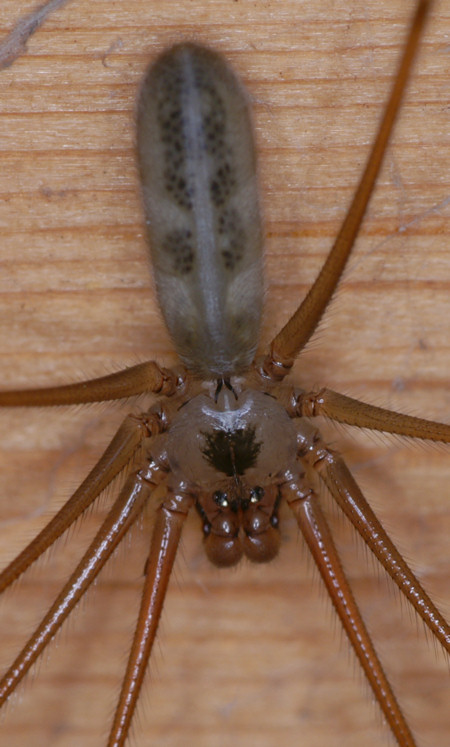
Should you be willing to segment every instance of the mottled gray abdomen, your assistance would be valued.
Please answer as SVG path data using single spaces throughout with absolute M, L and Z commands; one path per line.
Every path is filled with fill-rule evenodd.
M 244 90 L 222 57 L 203 47 L 188 43 L 175 46 L 162 54 L 148 72 L 141 90 L 138 107 L 138 152 L 147 224 L 158 295 L 164 317 L 178 353 L 188 367 L 206 378 L 227 376 L 244 370 L 252 361 L 258 340 L 262 303 L 261 223 L 259 215 L 254 146 L 248 104 Z

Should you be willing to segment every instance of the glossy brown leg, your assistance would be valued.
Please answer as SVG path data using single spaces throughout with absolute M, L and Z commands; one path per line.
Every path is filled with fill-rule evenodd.
M 0 574 L 0 593 L 13 582 L 74 523 L 77 519 L 92 503 L 107 486 L 127 465 L 138 448 L 143 439 L 160 432 L 163 427 L 161 418 L 155 414 L 147 416 L 127 416 L 98 462 L 72 496 L 44 528 L 29 544 Z
M 336 288 L 351 252 L 378 174 L 386 148 L 399 108 L 430 5 L 430 0 L 422 0 L 418 4 L 391 94 L 389 99 L 364 171 L 347 214 L 333 246 L 315 282 L 295 313 L 272 341 L 269 354 L 259 365 L 259 370 L 263 378 L 275 381 L 281 380 L 289 371 L 294 361 L 313 334 Z
M 108 747 L 120 747 L 125 744 L 129 731 L 132 718 L 136 707 L 158 626 L 169 580 L 185 519 L 194 499 L 190 496 L 181 494 L 171 496 L 164 501 L 157 511 L 146 572 L 146 577 L 136 629 L 116 711 L 108 742 Z
M 327 523 L 319 505 L 317 496 L 307 486 L 295 481 L 282 487 L 282 492 L 294 513 L 300 528 L 311 552 L 340 620 L 371 686 L 376 699 L 380 706 L 400 747 L 415 747 L 416 743 L 404 718 L 368 633 L 345 575 Z
M 128 530 L 140 514 L 154 487 L 167 473 L 159 466 L 153 463 L 149 467 L 130 476 L 90 546 L 44 618 L 23 648 L 14 662 L 0 682 L 0 706 L 15 689 L 61 626 L 69 614 L 87 590 Z
M 120 399 L 146 393 L 162 394 L 169 396 L 173 394 L 181 383 L 177 374 L 170 370 L 162 368 L 154 361 L 148 361 L 109 375 L 78 383 L 53 387 L 23 390 L 16 390 L 0 392 L 0 406 L 6 407 L 33 406 L 51 406 L 77 404 Z
M 368 546 L 433 634 L 450 654 L 450 627 L 443 616 L 436 607 L 387 534 L 371 508 L 341 457 L 326 447 L 318 435 L 315 443 L 299 455 L 316 469 L 335 500 Z
M 298 393 L 294 391 L 288 408 L 292 417 L 312 417 L 322 415 L 338 422 L 354 426 L 416 438 L 450 443 L 450 425 L 403 414 L 365 403 L 329 389 L 323 388 L 318 392 Z

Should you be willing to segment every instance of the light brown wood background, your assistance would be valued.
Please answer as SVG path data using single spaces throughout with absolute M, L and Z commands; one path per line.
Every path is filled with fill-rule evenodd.
M 162 48 L 190 37 L 224 51 L 245 80 L 254 104 L 267 239 L 267 301 L 262 348 L 292 312 L 317 273 L 339 225 L 370 144 L 414 3 L 402 1 L 180 0 L 71 0 L 31 36 L 27 51 L 0 73 L 0 381 L 3 388 L 61 382 L 108 372 L 148 357 L 172 364 L 174 356 L 156 306 L 147 264 L 133 150 L 135 97 L 145 67 Z M 221 572 L 210 567 L 203 554 L 197 516 L 189 522 L 171 587 L 132 745 L 375 747 L 392 743 L 324 596 L 291 518 L 285 515 L 281 556 L 270 565 Z M 450 420 L 449 99 L 449 6 L 436 2 L 392 145 L 345 280 L 317 339 L 295 368 L 295 380 L 303 386 L 326 385 L 369 401 L 429 417 Z M 23 689 L 0 726 L 0 745 L 11 747 L 99 747 L 104 743 L 126 656 L 149 537 L 147 524 L 134 533 Z M 104 405 L 85 408 L 0 413 L 0 547 L 3 564 L 13 557 L 84 476 L 129 407 Z M 332 443 L 344 453 L 371 502 L 435 599 L 449 612 L 450 450 L 328 428 Z M 450 688 L 447 665 L 408 610 L 339 519 L 334 523 L 349 573 L 370 628 L 421 746 L 445 747 L 450 735 Z M 73 565 L 99 521 L 94 512 L 0 603 L 0 663 L 5 667 Z M 0 33 L 4 36 L 35 4 L 28 0 L 1 0 Z

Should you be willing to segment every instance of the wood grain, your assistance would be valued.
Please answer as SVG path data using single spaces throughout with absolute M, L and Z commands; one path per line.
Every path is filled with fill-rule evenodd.
M 150 357 L 170 365 L 175 358 L 157 310 L 148 269 L 134 158 L 134 108 L 137 89 L 146 65 L 167 44 L 190 37 L 223 51 L 242 75 L 254 103 L 267 238 L 267 303 L 262 348 L 290 315 L 317 273 L 343 216 L 372 137 L 388 89 L 413 3 L 399 0 L 359 1 L 247 0 L 97 1 L 73 0 L 52 15 L 28 41 L 28 50 L 0 75 L 0 266 L 0 383 L 6 387 L 56 383 L 99 374 Z M 287 514 L 283 523 L 284 544 L 278 559 L 268 566 L 217 572 L 203 556 L 198 519 L 193 516 L 186 530 L 132 744 L 219 746 L 235 745 L 380 746 L 391 742 L 311 567 L 292 519 Z M 295 381 L 303 386 L 326 385 L 374 403 L 448 421 L 450 417 L 449 283 L 449 7 L 443 0 L 435 4 L 394 139 L 345 280 L 321 330 L 295 369 Z M 0 743 L 12 747 L 97 747 L 104 743 L 130 639 L 149 536 L 148 522 L 135 531 L 45 660 L 8 709 L 1 730 Z M 86 473 L 130 405 L 0 413 L 0 560 L 9 561 Z M 344 454 L 382 520 L 435 599 L 449 612 L 449 450 L 327 427 L 330 439 Z M 422 745 L 446 746 L 450 729 L 450 686 L 446 662 L 338 517 L 333 523 L 354 587 L 389 674 Z M 0 608 L 0 664 L 7 665 L 73 565 L 98 523 L 98 512 L 91 514 L 3 599 Z M 34 4 L 28 0 L 1 0 L 0 32 L 3 36 Z

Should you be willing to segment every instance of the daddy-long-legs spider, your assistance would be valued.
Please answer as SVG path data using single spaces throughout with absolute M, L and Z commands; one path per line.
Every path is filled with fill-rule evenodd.
M 368 36 L 363 46 L 365 52 L 355 63 L 356 53 L 354 48 L 349 51 L 351 28 L 344 33 L 343 27 L 338 27 L 342 34 L 335 43 L 339 53 L 330 59 L 323 74 L 318 73 L 318 61 L 323 55 L 317 52 L 317 47 L 324 44 L 336 30 L 336 22 L 342 24 L 342 15 L 346 9 L 339 9 L 334 19 L 326 5 L 306 9 L 299 3 L 285 5 L 286 13 L 290 13 L 290 19 L 281 20 L 277 35 L 267 16 L 267 7 L 253 7 L 254 16 L 247 19 L 251 41 L 258 53 L 251 47 L 235 47 L 235 55 L 230 55 L 251 84 L 252 95 L 257 99 L 258 136 L 268 146 L 268 164 L 263 153 L 260 157 L 263 187 L 268 185 L 264 199 L 266 213 L 271 288 L 268 296 L 268 309 L 264 339 L 267 340 L 283 322 L 295 306 L 295 300 L 289 305 L 287 291 L 293 290 L 297 297 L 312 281 L 321 259 L 308 259 L 313 252 L 319 252 L 322 259 L 330 242 L 330 235 L 335 232 L 364 155 L 365 148 L 372 137 L 368 122 L 374 125 L 383 95 L 387 91 L 387 78 L 392 74 L 395 54 L 391 43 L 400 42 L 400 29 L 405 26 L 408 9 L 402 7 L 394 11 L 391 6 L 387 20 L 383 19 L 378 8 L 376 17 L 367 17 L 368 10 L 355 4 L 353 22 L 358 29 L 351 38 L 351 42 L 361 44 L 365 32 Z M 430 113 L 436 99 L 430 94 L 430 86 L 442 86 L 445 79 L 440 77 L 443 66 L 441 56 L 432 59 L 441 63 L 441 70 L 430 62 L 432 73 L 425 74 L 429 42 L 442 34 L 442 28 L 434 17 L 427 33 L 426 44 L 405 106 L 405 116 L 400 120 L 388 168 L 384 170 L 381 183 L 370 210 L 370 215 L 355 256 L 355 264 L 321 335 L 321 348 L 316 347 L 304 358 L 304 367 L 308 366 L 307 381 L 325 384 L 396 408 L 437 417 L 444 411 L 445 413 L 445 378 L 442 372 L 448 371 L 442 349 L 446 331 L 443 313 L 436 324 L 435 316 L 440 295 L 444 298 L 442 266 L 432 253 L 441 242 L 428 237 L 437 228 L 442 229 L 442 212 L 445 210 L 445 185 L 443 179 L 447 174 L 443 156 L 442 133 L 445 133 L 445 107 L 438 107 L 434 118 Z M 202 558 L 198 538 L 192 540 L 187 536 L 187 556 L 189 565 L 201 564 L 198 578 L 203 577 L 207 587 L 194 587 L 190 581 L 192 568 L 183 572 L 183 579 L 187 582 L 186 596 L 180 594 L 180 605 L 166 613 L 164 660 L 167 662 L 173 644 L 169 635 L 173 633 L 177 613 L 188 616 L 191 610 L 183 611 L 185 607 L 195 609 L 193 616 L 195 623 L 194 637 L 200 645 L 184 644 L 189 650 L 184 649 L 182 657 L 193 654 L 193 660 L 198 673 L 202 656 L 209 657 L 209 651 L 217 662 L 227 660 L 234 643 L 238 647 L 238 638 L 245 649 L 240 651 L 240 656 L 245 657 L 244 667 L 234 669 L 234 677 L 245 671 L 249 684 L 241 682 L 238 689 L 230 690 L 229 673 L 222 662 L 215 688 L 212 680 L 214 666 L 205 666 L 206 675 L 200 675 L 200 688 L 195 697 L 192 690 L 196 682 L 187 679 L 187 673 L 194 680 L 191 667 L 184 660 L 182 672 L 178 671 L 180 689 L 179 707 L 170 716 L 170 699 L 173 697 L 173 682 L 169 696 L 163 692 L 155 710 L 162 714 L 161 703 L 167 702 L 167 719 L 172 726 L 172 735 L 177 729 L 173 722 L 197 728 L 197 737 L 202 723 L 208 730 L 205 743 L 211 744 L 211 728 L 217 729 L 217 719 L 222 718 L 223 734 L 231 733 L 233 719 L 237 726 L 247 723 L 248 730 L 252 723 L 255 730 L 252 734 L 254 740 L 259 727 L 271 745 L 276 737 L 267 731 L 274 727 L 273 709 L 280 715 L 280 723 L 283 723 L 282 710 L 290 718 L 286 740 L 293 739 L 300 725 L 304 728 L 304 724 L 321 735 L 321 741 L 327 740 L 326 734 L 336 734 L 336 719 L 342 724 L 343 733 L 348 728 L 347 743 L 360 738 L 364 732 L 365 743 L 368 743 L 367 728 L 355 716 L 354 699 L 361 683 L 355 678 L 354 696 L 346 692 L 347 710 L 342 710 L 341 692 L 345 689 L 333 682 L 333 674 L 330 674 L 330 661 L 336 663 L 336 644 L 327 656 L 323 648 L 314 660 L 315 672 L 311 678 L 317 682 L 315 691 L 305 685 L 305 673 L 296 666 L 295 657 L 304 665 L 310 654 L 311 633 L 302 631 L 302 617 L 311 612 L 311 606 L 317 602 L 296 603 L 291 578 L 297 563 L 299 564 L 299 543 L 289 544 L 283 556 L 272 565 L 264 568 L 264 575 L 261 570 L 246 567 L 238 573 L 225 575 L 210 570 Z M 31 281 L 33 287 L 25 286 L 27 304 L 17 319 L 20 305 L 14 306 L 15 319 L 10 321 L 3 315 L 5 323 L 3 327 L 6 342 L 2 349 L 9 351 L 17 342 L 11 339 L 11 330 L 16 331 L 22 318 L 26 331 L 30 334 L 29 326 L 31 312 L 42 301 L 45 308 L 36 309 L 32 330 L 36 333 L 30 344 L 42 352 L 51 352 L 52 365 L 56 362 L 57 370 L 55 374 L 61 376 L 63 381 L 74 378 L 68 367 L 76 366 L 76 373 L 87 373 L 87 366 L 80 361 L 79 352 L 89 350 L 92 356 L 89 373 L 102 373 L 103 363 L 99 363 L 97 371 L 93 370 L 97 354 L 98 360 L 107 361 L 108 345 L 111 345 L 110 359 L 117 360 L 121 356 L 120 362 L 130 362 L 131 352 L 148 358 L 149 326 L 144 328 L 143 315 L 147 313 L 147 279 L 134 282 L 142 284 L 131 302 L 127 289 L 132 283 L 129 266 L 123 271 L 119 261 L 116 266 L 120 266 L 120 272 L 116 272 L 115 295 L 119 297 L 118 306 L 111 306 L 112 301 L 105 301 L 105 293 L 100 289 L 111 286 L 111 275 L 108 278 L 103 277 L 106 262 L 110 262 L 111 246 L 114 246 L 124 263 L 137 255 L 132 254 L 135 235 L 140 229 L 134 224 L 134 212 L 124 213 L 128 208 L 121 191 L 117 200 L 111 199 L 111 220 L 102 216 L 100 230 L 92 231 L 90 219 L 93 202 L 90 191 L 85 192 L 84 182 L 72 182 L 72 194 L 67 193 L 67 169 L 80 163 L 80 153 L 70 154 L 64 162 L 63 175 L 50 181 L 49 174 L 55 173 L 49 169 L 47 147 L 54 153 L 55 163 L 63 159 L 57 144 L 59 127 L 64 130 L 68 122 L 75 122 L 78 108 L 71 94 L 61 116 L 51 111 L 53 107 L 61 107 L 61 92 L 54 85 L 58 77 L 50 79 L 46 97 L 50 112 L 47 118 L 41 113 L 44 107 L 34 105 L 40 110 L 35 115 L 32 153 L 34 168 L 34 189 L 38 183 L 42 190 L 36 195 L 28 182 L 25 184 L 25 176 L 17 169 L 17 161 L 11 161 L 11 168 L 8 171 L 10 183 L 14 176 L 13 197 L 17 194 L 17 187 L 25 187 L 26 211 L 22 202 L 13 199 L 6 203 L 8 209 L 22 206 L 23 217 L 18 221 L 12 216 L 9 223 L 19 231 L 19 236 L 8 234 L 8 245 L 17 264 L 22 251 L 29 249 L 29 263 L 34 262 L 36 271 Z M 434 582 L 430 564 L 435 557 L 444 569 L 445 552 L 438 553 L 439 536 L 445 536 L 444 518 L 439 509 L 438 498 L 445 496 L 445 486 L 438 487 L 441 452 L 430 449 L 417 449 L 395 441 L 388 441 L 388 454 L 386 455 L 386 444 L 378 451 L 378 442 L 365 441 L 354 451 L 356 441 L 342 439 L 356 456 L 356 462 L 362 467 L 368 462 L 366 471 L 363 474 L 364 486 L 377 505 L 382 504 L 383 494 L 395 486 L 396 505 L 386 500 L 386 515 L 390 526 L 395 527 L 395 536 L 400 537 L 400 543 L 417 564 L 431 575 L 428 586 Z M 118 149 L 122 147 L 122 139 L 118 137 L 116 121 L 121 121 L 120 115 L 105 117 L 105 127 L 102 133 L 96 112 L 96 100 L 92 97 L 92 90 L 102 90 L 105 102 L 105 91 L 93 77 L 91 79 L 93 87 L 82 104 L 83 114 L 75 125 L 77 127 L 77 137 L 80 137 L 80 123 L 83 122 L 88 130 L 87 142 L 104 150 L 95 156 L 110 169 L 111 152 L 106 152 L 109 132 Z M 117 83 L 117 73 L 113 65 L 130 61 L 126 53 L 131 54 L 132 34 L 129 32 L 126 37 L 129 46 L 124 42 L 122 33 L 119 44 L 118 35 L 106 37 L 103 30 L 101 52 L 106 53 L 110 47 L 110 54 L 97 57 L 97 71 L 100 69 L 110 83 L 106 84 L 109 108 L 122 105 L 120 94 L 129 96 L 130 110 L 132 97 L 117 85 L 112 85 L 109 70 L 113 66 L 114 82 Z M 40 437 L 34 443 L 42 443 L 47 456 L 51 459 L 51 476 L 58 476 L 60 461 L 55 456 L 55 442 L 46 435 L 48 427 L 55 438 L 55 429 L 61 420 L 61 412 L 35 416 L 32 412 L 22 416 L 16 412 L 10 422 L 14 422 L 14 432 L 25 436 L 25 448 L 30 449 L 30 421 L 34 418 Z M 79 304 L 76 312 L 70 305 L 72 296 L 77 304 L 82 294 L 76 287 L 78 276 L 74 257 L 80 256 L 73 247 L 69 247 L 67 228 L 61 235 L 55 228 L 64 215 L 70 227 L 76 227 L 74 243 L 84 243 L 89 274 L 89 281 L 83 281 L 83 288 L 90 288 L 86 298 L 85 312 L 88 314 L 86 323 L 82 315 Z M 65 334 L 61 326 L 58 285 L 48 277 L 42 278 L 42 285 L 39 285 L 39 258 L 45 251 L 46 263 L 50 254 L 55 258 L 55 267 L 64 265 L 60 276 L 63 290 L 70 290 L 68 305 L 64 305 L 64 314 L 72 314 L 76 322 L 71 335 Z M 49 378 L 49 356 L 39 355 L 41 380 L 36 372 L 36 363 L 34 373 L 27 369 L 27 357 L 23 345 L 18 350 L 20 355 L 6 371 L 4 381 L 13 371 L 15 385 L 19 376 L 24 386 L 29 383 L 44 383 Z M 200 16 L 203 4 L 197 5 L 199 38 L 217 46 L 223 33 L 223 17 L 230 4 L 212 4 L 217 15 L 206 18 Z M 87 654 L 84 652 L 85 661 L 81 660 L 79 671 L 84 668 L 93 689 L 97 694 L 114 663 L 106 659 L 106 652 L 100 661 L 101 666 L 94 673 L 88 671 L 93 656 L 97 655 L 93 638 Z M 413 674 L 422 673 L 422 697 L 413 688 L 411 696 L 415 710 L 428 694 L 430 704 L 430 678 L 426 678 L 422 666 L 419 668 L 414 661 L 414 672 L 407 654 L 411 649 L 405 645 L 405 661 L 398 676 L 404 676 L 403 688 L 411 685 L 405 681 L 414 679 Z M 259 666 L 267 666 L 265 683 L 272 683 L 270 717 L 265 720 L 257 712 L 256 702 L 261 700 L 263 691 L 267 693 L 266 684 L 259 691 L 259 696 L 255 697 L 254 682 L 263 675 L 252 669 L 258 651 Z M 25 481 L 24 458 L 13 460 L 11 452 L 11 429 L 6 421 L 6 431 L 8 431 L 7 463 L 3 474 L 12 473 L 12 488 L 4 495 L 15 496 L 22 485 L 18 486 L 17 472 L 20 471 L 21 481 Z M 63 415 L 64 433 L 60 436 L 66 465 L 75 441 L 79 438 L 80 426 L 73 419 Z M 72 690 L 56 709 L 57 717 L 42 744 L 48 744 L 48 734 L 55 733 L 55 743 L 63 744 L 65 723 L 61 714 L 71 708 Z M 330 95 L 334 110 L 336 101 L 339 100 L 343 111 L 341 121 L 336 119 L 339 116 L 339 105 L 329 118 L 326 126 L 324 123 L 315 125 L 315 132 L 312 132 L 311 107 L 323 105 L 330 112 Z M 259 41 L 257 29 L 262 34 L 262 27 L 266 24 L 265 38 L 269 47 L 277 40 L 281 58 L 272 58 L 269 65 L 262 69 L 262 41 Z M 20 143 L 19 117 L 14 117 L 14 103 L 23 90 L 17 92 L 16 99 L 9 94 L 10 134 L 14 134 L 20 150 L 26 150 L 26 138 Z M 21 60 L 8 72 L 6 80 L 10 83 L 15 73 L 19 80 L 32 80 L 32 90 L 36 92 L 36 77 L 29 79 L 26 67 L 30 58 Z M 176 38 L 193 36 L 192 19 L 188 29 L 172 6 L 164 18 L 173 24 L 179 22 Z M 149 44 L 141 37 L 139 40 L 142 65 L 130 62 L 137 81 L 149 56 Z M 169 362 L 167 337 L 161 347 L 154 343 L 153 332 L 158 322 L 152 318 L 152 356 Z M 310 617 L 310 626 L 315 631 L 317 625 L 317 614 L 324 618 L 324 635 L 320 645 L 326 646 L 326 637 L 329 635 L 329 617 L 323 604 L 316 615 Z M 162 27 L 152 26 L 152 33 L 161 32 L 158 37 L 158 49 L 174 39 L 172 27 L 170 37 L 167 28 L 164 30 L 164 20 L 159 17 Z M 33 211 L 50 205 L 45 232 L 34 232 L 32 243 L 24 231 L 46 225 L 42 214 L 33 214 Z M 285 578 L 286 606 L 283 605 L 282 598 L 276 606 L 277 610 L 273 618 L 266 599 L 276 600 L 283 586 L 279 578 Z M 131 6 L 126 9 L 126 18 L 122 22 L 124 29 L 133 17 L 146 18 L 151 25 L 151 2 L 142 16 L 136 15 L 138 8 L 134 8 L 134 16 L 131 13 Z M 256 598 L 262 605 L 254 618 L 243 607 L 246 604 L 243 597 Z M 91 33 L 96 28 L 96 20 L 100 24 L 100 17 L 92 16 L 92 8 L 86 16 L 86 39 L 88 38 L 88 26 Z M 283 646 L 279 627 L 288 618 L 289 631 L 287 635 L 295 637 Z M 6 311 L 13 311 L 12 305 L 20 298 L 13 293 L 9 282 L 7 287 Z M 106 419 L 105 410 L 94 409 L 88 416 L 90 424 Z M 81 3 L 66 12 L 77 13 L 77 28 L 83 28 L 83 19 L 86 9 L 80 8 Z M 411 500 L 415 511 L 412 514 L 412 524 L 405 524 L 403 501 L 408 505 Z M 98 738 L 90 736 L 91 732 L 87 732 L 87 714 L 81 719 L 83 739 L 91 739 L 93 744 L 98 744 Z M 61 83 L 65 80 L 71 57 L 66 58 L 70 50 L 65 49 L 66 69 L 61 69 L 61 59 L 57 59 Z M 42 505 L 42 495 L 36 486 L 36 469 L 31 489 L 36 505 Z M 375 293 L 389 293 L 389 306 L 375 304 Z M 331 76 L 339 78 L 342 84 L 349 83 L 349 91 L 344 96 L 342 88 L 337 93 Z M 373 85 L 374 70 L 384 65 L 379 90 Z M 392 638 L 381 645 L 387 649 L 390 663 L 392 651 L 399 653 L 397 649 L 401 646 L 392 644 Z M 287 252 L 292 250 L 297 258 L 294 273 L 286 261 Z M 292 689 L 285 691 L 285 697 L 280 696 L 280 679 L 284 680 L 285 673 Z M 101 178 L 103 180 L 99 185 L 110 197 L 108 176 L 103 173 L 100 165 Z M 33 720 L 31 706 L 28 713 L 34 727 L 43 713 L 43 707 L 37 705 L 36 720 Z M 350 108 L 353 88 L 350 85 L 356 86 L 357 114 Z M 291 111 L 298 98 L 302 101 L 301 118 Z M 230 22 L 232 29 L 244 26 L 242 15 L 233 17 L 234 25 Z M 280 151 L 280 139 L 285 133 L 289 135 L 285 153 Z M 77 351 L 70 361 L 67 358 L 67 350 L 72 340 Z M 269 652 L 269 643 L 261 638 L 267 634 L 275 647 L 275 659 Z M 304 657 L 299 653 L 303 633 L 308 646 Z M 179 710 L 187 704 L 186 710 L 196 712 L 183 720 Z M 210 34 L 214 27 L 214 17 L 218 23 L 222 19 L 221 33 L 216 30 L 216 36 Z M 214 655 L 210 644 L 204 642 L 206 629 L 214 641 Z M 125 338 L 121 343 L 118 339 L 120 327 L 125 320 Z M 53 293 L 41 297 L 38 292 L 45 287 L 53 288 Z M 136 571 L 133 578 L 137 587 L 141 567 L 136 560 Z M 362 335 L 374 335 L 372 328 L 376 312 L 378 324 L 375 324 L 377 334 L 362 340 Z M 186 635 L 186 618 L 183 616 L 178 631 Z M 102 327 L 98 315 L 107 309 L 108 317 Z M 84 342 L 88 333 L 92 336 L 94 325 L 97 332 L 93 342 Z M 89 166 L 90 186 L 95 178 L 96 168 Z M 388 59 L 382 60 L 382 55 L 375 57 L 375 49 L 386 47 L 382 50 Z M 441 144 L 434 162 L 429 150 Z M 433 372 L 432 356 L 438 354 L 439 364 Z M 406 121 L 408 114 L 417 120 L 419 128 Z M 374 744 L 378 744 L 379 732 L 373 723 Z M 425 283 L 419 271 L 424 265 L 428 271 Z M 408 628 L 408 620 L 402 620 L 398 623 L 402 631 Z M 97 626 L 104 617 L 96 612 L 93 618 Z M 298 14 L 301 21 L 296 29 L 291 20 Z M 406 456 L 413 461 L 409 473 L 405 466 Z M 298 273 L 303 287 L 292 286 Z M 411 546 L 416 530 L 420 547 Z M 427 389 L 422 375 L 425 368 L 428 382 L 433 382 Z M 416 148 L 419 130 L 422 149 L 419 154 Z M 46 64 L 43 56 L 35 53 L 39 65 Z M 410 104 L 417 97 L 422 102 L 422 108 Z M 397 477 L 396 468 L 404 468 L 407 474 Z M 411 223 L 405 234 L 397 232 L 405 224 Z M 327 726 L 321 722 L 329 714 L 329 732 L 326 732 Z M 360 714 L 365 707 L 359 700 L 356 713 Z M 439 702 L 435 694 L 436 711 L 441 715 L 443 707 L 439 709 Z M 293 700 L 301 687 L 300 702 L 304 705 L 301 708 L 298 700 Z M 116 623 L 110 628 L 112 637 L 117 635 Z M 73 559 L 72 544 L 64 549 Z M 67 684 L 68 666 L 61 667 Z M 197 606 L 204 597 L 205 605 L 200 613 Z M 427 528 L 433 534 L 429 542 L 425 539 Z M 52 564 L 44 564 L 45 575 L 48 575 Z M 221 600 L 226 592 L 226 609 L 222 609 Z M 369 704 L 365 709 L 370 719 L 373 710 Z M 106 694 L 106 710 L 110 707 L 111 697 Z M 297 537 L 292 525 L 289 525 L 291 538 Z M 86 161 L 81 159 L 83 174 L 86 175 Z M 386 234 L 393 234 L 391 242 L 384 242 Z M 62 645 L 52 658 L 62 656 Z M 387 348 L 390 354 L 389 358 L 379 353 Z M 41 470 L 41 461 L 33 452 L 30 459 L 36 458 Z M 309 74 L 313 79 L 308 85 L 308 59 L 310 60 Z M 117 217 L 125 229 L 117 230 Z M 117 606 L 122 609 L 123 589 Z M 82 432 L 88 432 L 90 441 L 93 425 Z M 301 33 L 294 44 L 294 30 Z M 11 536 L 11 524 L 5 530 L 6 535 Z M 49 328 L 49 319 L 55 320 L 53 329 Z M 62 145 L 66 132 L 62 132 L 59 141 Z M 414 152 L 413 175 L 410 154 Z M 124 316 L 123 307 L 128 307 L 129 316 Z M 420 482 L 421 473 L 426 471 L 427 477 Z M 80 661 L 79 654 L 72 654 L 73 660 Z M 304 185 L 309 176 L 309 193 Z M 302 39 L 302 25 L 308 30 Z M 280 158 L 283 164 L 283 176 L 279 168 Z M 212 616 L 205 622 L 205 610 Z M 166 664 L 160 663 L 161 677 Z M 299 246 L 299 234 L 303 232 L 302 244 Z M 113 174 L 113 184 L 121 180 Z M 93 257 L 103 257 L 97 265 Z M 55 130 L 49 133 L 51 119 Z M 439 688 L 439 697 L 442 698 L 443 685 Z M 285 59 L 283 68 L 276 62 Z M 129 578 L 128 573 L 114 578 Z M 78 622 L 77 629 L 82 626 L 84 618 Z M 55 346 L 60 345 L 61 359 Z M 421 188 L 414 189 L 415 179 Z M 220 654 L 221 646 L 225 647 L 225 654 Z M 320 205 L 320 216 L 314 212 Z M 432 306 L 432 312 L 428 313 L 426 306 Z M 114 319 L 120 318 L 120 324 L 114 324 Z M 57 697 L 59 691 L 58 685 L 53 697 Z M 340 192 L 336 184 L 345 186 Z M 94 308 L 94 292 L 98 301 Z M 313 599 L 317 595 L 317 588 L 313 590 Z M 355 318 L 355 307 L 358 309 L 358 318 Z M 349 323 L 353 335 L 349 338 Z M 433 514 L 438 519 L 431 524 Z M 128 154 L 130 163 L 132 161 L 131 150 Z M 43 137 L 38 146 L 36 138 Z M 110 583 L 114 572 L 107 577 Z M 86 147 L 77 140 L 78 147 Z M 330 154 L 334 157 L 330 168 Z M 222 617 L 218 620 L 218 606 Z M 189 593 L 194 593 L 190 604 Z M 290 570 L 284 571 L 284 562 Z M 42 132 L 38 134 L 40 120 Z M 405 259 L 405 246 L 409 248 Z M 390 598 L 389 609 L 394 606 Z M 342 669 L 345 672 L 345 655 Z M 358 141 L 358 131 L 363 133 Z M 420 402 L 421 394 L 426 404 Z M 233 4 L 233 12 L 239 13 Z M 61 36 L 67 40 L 67 32 Z M 418 329 L 424 332 L 418 337 Z M 25 221 L 31 218 L 26 228 Z M 285 30 L 290 27 L 289 36 Z M 126 82 L 131 81 L 129 73 Z M 89 249 L 86 238 L 89 235 Z M 379 385 L 371 383 L 376 379 Z M 366 301 L 363 309 L 362 298 Z M 45 679 L 47 670 L 42 672 Z M 427 193 L 427 203 L 423 192 Z M 407 325 L 403 316 L 407 315 Z M 354 569 L 358 577 L 359 569 Z M 368 605 L 373 596 L 368 597 Z M 386 613 L 381 609 L 381 617 Z M 273 164 L 274 172 L 269 171 Z M 224 583 L 228 586 L 223 592 Z M 128 622 L 128 635 L 131 621 Z M 339 701 L 335 700 L 338 691 Z M 132 193 L 132 187 L 126 195 Z M 13 245 L 13 239 L 19 241 Z M 23 273 L 19 282 L 23 282 Z M 119 291 L 125 285 L 125 291 Z M 30 496 L 30 487 L 26 496 Z M 433 512 L 430 511 L 430 505 L 433 506 Z M 261 710 L 267 714 L 267 708 Z M 89 605 L 89 610 L 96 605 Z M 292 48 L 297 56 L 294 58 Z M 197 648 L 196 655 L 192 649 Z M 388 336 L 389 343 L 384 340 Z

